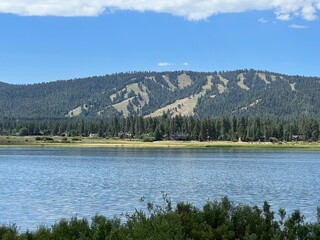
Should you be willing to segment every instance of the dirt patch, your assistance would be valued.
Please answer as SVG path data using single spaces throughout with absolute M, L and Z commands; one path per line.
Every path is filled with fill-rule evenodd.
M 184 73 L 178 76 L 178 83 L 179 89 L 182 89 L 191 85 L 192 85 L 193 82 L 189 75 L 188 75 L 185 73 Z
M 262 80 L 267 84 L 270 84 L 270 81 L 268 81 L 265 74 L 263 73 L 258 73 L 258 77 Z
M 162 75 L 162 77 L 167 83 L 169 87 L 170 92 L 171 91 L 175 91 L 176 89 L 176 88 L 170 81 L 169 76 L 165 75 Z
M 152 116 L 150 117 L 155 117 L 160 116 L 164 113 L 168 112 L 173 116 L 179 115 L 186 116 L 190 116 L 194 115 L 194 109 L 200 97 L 204 96 L 207 91 L 212 89 L 213 82 L 212 81 L 213 77 L 211 76 L 207 76 L 207 83 L 202 87 L 202 91 L 199 93 L 188 97 L 183 99 L 180 99 L 171 104 L 168 105 L 146 116 L 147 117 Z
M 147 80 L 150 80 L 156 82 L 156 80 L 154 76 L 149 76 L 144 78 Z
M 134 98 L 130 98 L 128 99 L 127 99 L 119 103 L 112 105 L 118 112 L 122 112 L 125 117 L 129 116 L 129 110 L 128 112 L 127 107 L 129 103 L 129 101 L 130 101 Z
M 141 84 L 139 88 L 139 84 L 138 83 L 134 83 L 127 86 L 123 89 L 118 92 L 119 93 L 120 93 L 124 91 L 127 93 L 124 96 L 125 100 L 116 104 L 112 105 L 118 112 L 122 112 L 125 117 L 129 115 L 130 114 L 127 108 L 128 105 L 130 100 L 131 100 L 135 97 L 127 98 L 129 97 L 128 94 L 132 91 L 137 97 L 140 93 L 141 98 L 139 98 L 139 106 L 137 106 L 133 105 L 135 111 L 137 111 L 137 109 L 142 107 L 149 103 L 149 96 L 147 92 L 147 88 L 145 85 Z
M 88 108 L 86 104 L 82 105 L 84 106 L 80 106 L 69 111 L 68 114 L 64 115 L 67 117 L 74 117 L 79 116 L 82 112 L 83 109 L 87 110 Z
M 225 92 L 226 92 L 227 88 L 223 85 L 221 84 L 217 84 L 218 92 L 221 94 Z
M 179 115 L 180 114 L 183 116 L 188 116 L 193 115 L 193 110 L 196 105 L 198 97 L 196 100 L 195 96 L 191 96 L 183 99 L 180 99 L 171 104 L 168 105 L 146 116 L 147 117 L 154 117 L 161 116 L 165 111 L 165 113 L 168 112 L 173 116 Z
M 224 78 L 220 75 L 218 75 L 219 78 L 222 83 L 223 81 L 224 86 L 227 87 L 229 80 L 225 78 Z
M 243 73 L 242 73 L 238 75 L 238 78 L 239 82 L 237 82 L 237 85 L 242 89 L 246 90 L 250 90 L 250 88 L 246 86 L 244 82 L 246 79 L 247 78 L 245 78 Z
M 293 91 L 297 91 L 295 87 L 296 83 L 292 83 L 291 85 L 290 83 L 291 90 Z

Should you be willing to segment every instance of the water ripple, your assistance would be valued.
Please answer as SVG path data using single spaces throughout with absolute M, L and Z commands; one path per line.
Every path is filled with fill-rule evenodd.
M 87 149 L 75 148 L 71 149 L 55 148 L 0 148 L 0 221 L 5 224 L 16 223 L 23 229 L 33 229 L 42 224 L 50 226 L 61 218 L 69 218 L 74 215 L 90 217 L 98 213 L 111 217 L 127 212 L 133 212 L 136 208 L 145 210 L 146 203 L 142 203 L 138 200 L 144 196 L 146 200 L 161 203 L 161 191 L 166 192 L 174 203 L 185 201 L 192 203 L 200 207 L 208 200 L 218 200 L 223 196 L 228 195 L 231 200 L 241 203 L 255 204 L 262 205 L 264 200 L 268 200 L 275 212 L 281 207 L 291 212 L 295 209 L 300 209 L 310 221 L 316 221 L 316 207 L 320 205 L 319 187 L 320 183 L 320 162 L 319 153 L 315 151 L 301 151 L 209 149 L 116 149 L 109 148 Z

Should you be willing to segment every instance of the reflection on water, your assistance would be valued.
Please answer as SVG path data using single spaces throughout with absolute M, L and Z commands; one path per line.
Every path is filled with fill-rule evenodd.
M 149 201 L 161 202 L 161 191 L 166 192 L 174 203 L 182 201 L 188 201 L 200 207 L 208 200 L 217 200 L 226 195 L 234 202 L 262 205 L 265 199 L 270 203 L 274 211 L 281 207 L 286 208 L 288 213 L 295 209 L 300 209 L 308 220 L 316 221 L 316 207 L 320 205 L 320 159 L 318 151 L 275 150 L 211 149 L 138 149 L 104 148 L 0 148 L 0 224 L 16 223 L 23 229 L 33 229 L 41 224 L 50 225 L 62 218 L 69 218 L 74 215 L 91 217 L 97 213 L 111 217 L 117 214 L 128 212 L 132 212 L 137 208 L 144 208 L 146 203 L 142 203 L 138 200 L 143 196 Z

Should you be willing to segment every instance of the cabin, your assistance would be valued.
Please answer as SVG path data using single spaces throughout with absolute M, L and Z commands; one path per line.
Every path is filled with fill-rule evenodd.
M 301 141 L 302 140 L 302 136 L 300 135 L 292 135 L 292 141 Z

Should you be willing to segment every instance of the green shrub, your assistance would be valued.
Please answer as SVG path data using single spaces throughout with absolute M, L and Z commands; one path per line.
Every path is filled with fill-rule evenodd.
M 142 141 L 145 142 L 154 142 L 155 140 L 155 138 L 153 137 L 152 137 L 147 136 L 143 137 Z
M 70 142 L 67 137 L 63 137 L 61 140 L 61 143 L 70 143 Z
M 74 141 L 82 141 L 82 139 L 77 137 L 75 137 L 70 140 Z
M 67 240 L 72 239 L 91 239 L 92 233 L 91 229 L 88 222 L 86 218 L 79 219 L 76 217 L 74 217 L 69 220 L 64 219 L 52 226 L 52 238 L 55 239 L 59 239 L 63 240 L 63 239 Z
M 269 140 L 271 143 L 278 143 L 279 142 L 277 138 L 273 137 L 270 137 Z
M 0 226 L 0 239 L 3 240 L 14 240 L 18 239 L 18 230 L 16 225 L 14 223 L 13 225 L 5 226 L 4 225 Z
M 279 239 L 288 240 L 292 239 L 315 240 L 320 239 L 320 209 L 318 209 L 318 220 L 314 223 L 305 223 L 303 215 L 297 210 L 287 217 L 284 209 L 279 209 L 279 221 L 274 217 L 274 213 L 270 209 L 270 205 L 265 201 L 263 207 L 235 204 L 225 197 L 220 201 L 208 202 L 204 205 L 202 210 L 188 203 L 179 203 L 174 210 L 172 208 L 170 199 L 164 193 L 163 198 L 163 205 L 156 205 L 152 203 L 148 203 L 147 207 L 148 211 L 136 211 L 132 214 L 127 214 L 127 221 L 122 222 L 117 218 L 109 219 L 100 215 L 94 216 L 90 225 L 86 218 L 80 218 L 74 217 L 69 220 L 63 219 L 56 223 L 50 228 L 41 226 L 34 232 L 27 232 L 19 234 L 16 225 L 0 226 L 0 239 L 11 240 L 52 240 L 69 240 L 77 239 L 81 240 L 88 239 L 102 240 L 107 239 L 113 240 L 130 239 L 150 239 L 154 240 L 171 239 L 244 239 L 260 239 L 264 240 L 275 239 Z

